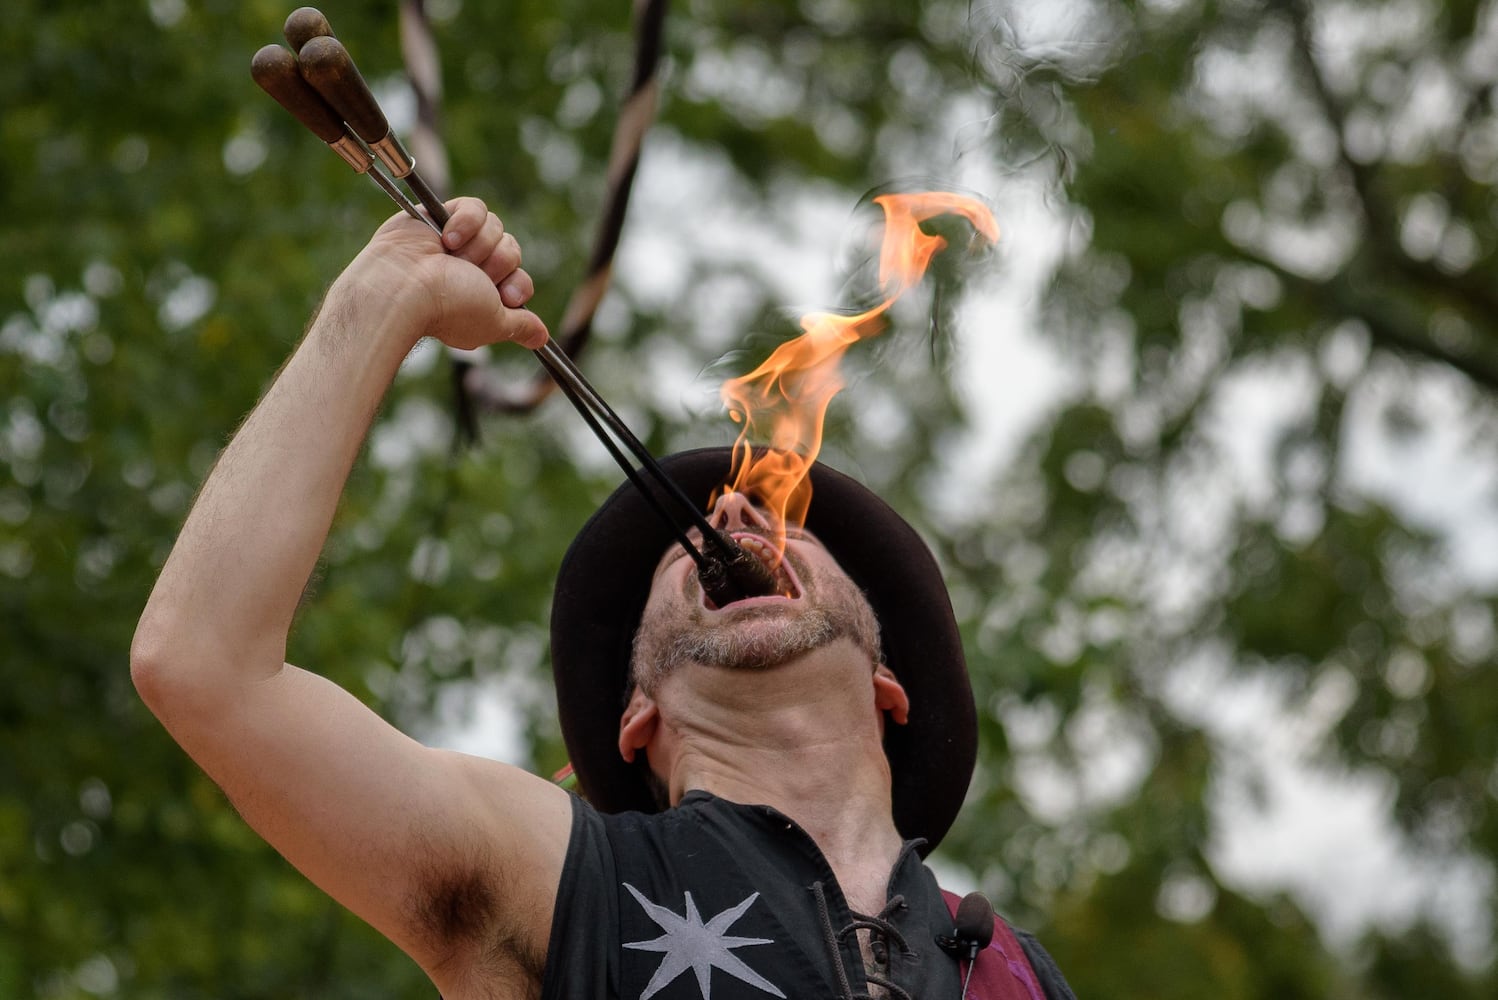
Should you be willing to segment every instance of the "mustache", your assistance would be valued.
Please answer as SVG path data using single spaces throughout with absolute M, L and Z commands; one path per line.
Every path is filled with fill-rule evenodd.
M 844 637 L 851 640 L 876 663 L 883 662 L 879 623 L 865 596 L 852 581 L 841 577 L 824 577 L 810 603 L 792 608 L 786 605 L 765 605 L 741 609 L 730 622 L 719 619 L 708 623 L 706 610 L 697 605 L 674 628 L 644 623 L 635 637 L 631 666 L 632 678 L 646 694 L 653 695 L 660 682 L 682 667 L 691 664 L 752 672 L 768 670 Z

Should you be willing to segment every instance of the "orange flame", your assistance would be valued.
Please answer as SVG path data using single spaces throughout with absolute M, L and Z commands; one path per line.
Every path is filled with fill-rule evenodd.
M 876 307 L 853 316 L 816 311 L 801 318 L 803 334 L 779 346 L 762 365 L 743 377 L 727 380 L 720 392 L 732 418 L 743 425 L 734 447 L 730 490 L 754 495 L 778 517 L 778 525 L 803 524 L 812 497 L 808 472 L 820 449 L 827 406 L 843 384 L 838 368 L 841 357 L 853 343 L 876 335 L 884 326 L 884 315 L 897 299 L 921 279 L 934 255 L 946 246 L 944 238 L 923 232 L 919 223 L 943 214 L 956 214 L 968 220 L 979 234 L 991 242 L 998 240 L 998 227 L 989 209 L 975 199 L 947 192 L 884 195 L 873 199 L 885 213 L 885 231 L 880 253 L 879 286 L 884 298 Z

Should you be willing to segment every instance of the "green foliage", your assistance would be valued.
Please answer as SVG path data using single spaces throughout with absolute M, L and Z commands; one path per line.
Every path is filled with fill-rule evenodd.
M 1379 419 L 1418 448 L 1435 421 L 1416 388 L 1444 377 L 1480 456 L 1490 463 L 1497 365 L 1492 93 L 1477 4 L 1198 0 L 1088 5 L 1089 18 L 1040 27 L 1023 5 L 704 2 L 674 12 L 658 136 L 729 173 L 747 212 L 780 219 L 786 191 L 829 191 L 851 209 L 870 191 L 916 173 L 943 178 L 980 159 L 1005 179 L 1034 179 L 1073 232 L 1039 319 L 1075 377 L 995 482 L 975 485 L 960 517 L 932 502 L 955 440 L 982 416 L 925 350 L 884 348 L 832 414 L 825 457 L 865 478 L 929 531 L 950 574 L 981 710 L 982 759 L 969 808 L 941 852 L 1048 942 L 1083 997 L 1492 995 L 1495 971 L 1454 960 L 1447 931 L 1420 914 L 1351 950 L 1328 950 L 1292 895 L 1255 896 L 1215 870 L 1219 791 L 1234 771 L 1234 749 L 1172 699 L 1173 686 L 1205 657 L 1233 678 L 1272 677 L 1300 708 L 1330 689 L 1347 693 L 1312 755 L 1323 766 L 1386 776 L 1408 843 L 1432 856 L 1498 861 L 1492 589 L 1456 573 L 1441 535 L 1351 479 L 1353 431 Z M 293 6 L 219 0 L 84 4 L 10 3 L 0 49 L 0 511 L 0 997 L 353 997 L 431 995 L 418 969 L 267 850 L 141 707 L 127 679 L 132 627 L 199 481 L 299 335 L 324 286 L 390 209 L 252 85 L 246 66 Z M 551 576 L 572 533 L 617 477 L 597 460 L 578 462 L 580 429 L 558 401 L 527 417 L 487 421 L 479 448 L 453 453 L 446 362 L 426 354 L 398 379 L 348 493 L 289 650 L 407 728 L 429 732 L 439 699 L 500 678 L 515 682 L 535 770 L 561 765 L 543 643 Z M 444 66 L 444 127 L 456 188 L 486 197 L 524 240 L 542 314 L 553 323 L 583 268 L 631 49 L 625 6 L 586 0 L 431 4 Z M 683 300 L 660 303 L 620 276 L 620 319 L 603 327 L 584 364 L 657 452 L 728 437 L 647 384 L 657 362 L 709 367 L 727 345 L 761 347 L 790 329 L 769 273 L 711 254 L 687 262 Z M 1215 423 L 1239 380 L 1279 376 L 1300 394 L 1259 481 L 1241 481 Z M 327 12 L 376 86 L 399 89 L 395 5 L 347 2 Z M 1107 795 L 1086 790 L 1097 720 L 1137 755 L 1133 783 Z M 744 291 L 743 329 L 709 336 L 697 315 L 720 280 Z M 937 317 L 962 329 L 962 263 L 943 267 Z M 1047 808 L 1026 780 L 1041 772 L 1071 797 Z M 1438 114 L 1411 97 L 1430 79 L 1445 85 Z M 1388 31 L 1358 32 L 1359 18 L 1388 17 Z

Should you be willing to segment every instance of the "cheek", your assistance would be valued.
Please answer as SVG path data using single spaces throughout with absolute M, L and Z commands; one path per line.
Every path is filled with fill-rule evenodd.
M 684 591 L 684 576 L 673 567 L 655 581 L 649 593 L 641 618 L 640 632 L 647 632 L 653 626 L 679 616 L 688 604 Z
M 851 583 L 837 566 L 827 564 L 824 560 L 817 558 L 791 558 L 789 561 L 796 570 L 803 584 L 810 593 L 825 598 L 834 595 L 841 595 Z
M 650 636 L 663 615 L 663 599 L 657 594 L 652 592 L 643 610 L 638 630 L 641 635 Z

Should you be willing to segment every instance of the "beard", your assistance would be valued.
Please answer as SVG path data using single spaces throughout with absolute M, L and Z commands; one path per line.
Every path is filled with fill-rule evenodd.
M 876 663 L 882 662 L 878 620 L 863 593 L 845 575 L 818 575 L 814 592 L 802 605 L 766 605 L 740 610 L 730 621 L 708 621 L 706 611 L 697 605 L 684 623 L 654 620 L 647 614 L 634 638 L 630 675 L 645 694 L 653 696 L 660 682 L 687 663 L 738 671 L 766 671 L 846 637 Z

